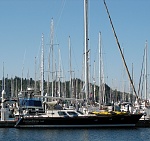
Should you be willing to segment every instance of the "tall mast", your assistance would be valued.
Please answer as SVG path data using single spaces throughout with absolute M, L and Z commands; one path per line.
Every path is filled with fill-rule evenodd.
M 41 56 L 41 96 L 44 96 L 44 34 L 42 34 L 42 43 Z
M 101 32 L 99 32 L 99 107 L 101 105 L 102 97 L 102 78 L 101 74 L 102 72 L 101 73 L 102 68 L 101 64 L 102 66 L 101 57 Z
M 70 74 L 70 96 L 72 99 L 72 71 L 71 58 L 71 49 L 70 36 L 69 37 L 69 64 L 70 72 L 69 70 Z
M 58 94 L 57 91 L 58 93 L 57 86 L 57 77 L 58 79 L 57 74 L 57 69 L 56 58 L 55 60 L 55 72 L 54 70 L 55 74 L 55 82 L 54 80 L 55 84 L 55 91 L 54 89 L 55 94 L 54 92 L 54 97 L 59 95 L 56 94 Z
M 66 87 L 65 74 L 63 67 L 61 65 L 61 70 L 62 74 L 61 72 L 62 79 L 61 88 L 62 97 L 66 98 Z M 62 59 L 61 58 L 61 60 L 62 60 Z
M 85 45 L 84 43 L 85 47 L 85 91 L 86 101 L 88 98 L 89 91 L 88 86 L 88 82 L 89 84 L 88 79 L 88 0 L 84 0 L 84 34 L 85 38 L 84 36 L 84 41 Z
M 14 80 L 11 76 L 11 98 L 14 97 Z
M 50 47 L 51 49 L 51 45 L 49 48 L 48 61 L 48 71 L 47 84 L 47 95 L 50 96 L 50 90 L 49 86 L 50 76 L 50 49 L 51 51 Z
M 53 92 L 55 91 L 53 90 L 54 88 L 53 89 L 54 85 L 54 81 L 53 83 L 54 79 L 54 74 L 53 76 L 54 71 L 54 67 L 53 54 L 53 19 L 51 19 L 51 38 L 50 42 L 52 43 L 50 43 L 52 51 L 52 98 L 54 96 Z
M 3 64 L 3 77 L 2 86 L 2 90 L 6 91 L 5 90 L 5 84 L 4 71 L 4 61 Z
M 35 87 L 34 85 L 35 92 L 35 94 L 37 89 L 36 84 L 36 56 L 35 58 Z
M 96 87 L 96 79 L 95 66 L 96 68 L 95 59 L 94 62 L 94 93 L 93 98 L 95 102 L 95 97 L 96 93 L 95 95 Z
M 17 80 L 18 78 L 16 76 L 16 88 L 15 92 L 16 90 L 15 94 L 16 92 L 15 96 L 17 99 L 18 95 L 18 84 Z
M 26 53 L 26 49 L 25 51 L 23 61 L 22 73 L 21 82 L 21 93 L 23 89 L 22 87 L 23 85 L 23 77 L 24 65 L 25 57 Z
M 21 83 L 21 93 L 22 91 L 22 85 L 23 73 L 23 69 L 22 67 L 22 72 Z
M 91 69 L 90 59 L 91 55 L 90 57 L 90 51 L 88 51 L 88 67 L 87 65 L 88 69 L 88 74 L 87 72 L 88 76 L 88 98 L 90 98 L 91 88 L 91 82 L 90 84 L 91 76 L 91 71 L 90 73 Z
M 59 98 L 61 95 L 61 80 L 60 82 L 61 74 L 61 69 L 60 62 L 61 64 L 60 53 L 60 48 L 59 51 L 59 79 L 58 86 Z
M 147 41 L 146 40 L 145 47 L 145 100 L 147 100 L 147 47 L 148 49 L 147 45 Z

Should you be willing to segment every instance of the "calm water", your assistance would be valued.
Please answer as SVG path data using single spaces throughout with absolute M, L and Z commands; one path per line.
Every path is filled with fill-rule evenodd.
M 67 130 L 69 129 L 24 129 L 6 128 L 0 128 L 0 141 L 5 141 L 3 140 L 12 141 L 36 141 L 113 141 L 111 140 L 118 141 L 135 141 L 133 140 L 140 141 L 150 141 L 150 128 L 144 128 L 116 129 L 73 129 Z

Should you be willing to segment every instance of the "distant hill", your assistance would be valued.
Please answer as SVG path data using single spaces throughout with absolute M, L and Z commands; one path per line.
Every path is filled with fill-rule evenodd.
M 116 90 L 114 90 L 106 84 L 103 84 L 101 87 L 101 95 L 102 101 L 104 101 L 106 103 L 122 101 L 122 100 L 127 101 L 135 101 L 135 96 L 132 96 L 134 95 L 123 92 L 121 92 L 115 89 Z M 14 77 L 16 78 L 10 78 L 12 79 L 5 78 L 5 89 L 7 97 L 15 97 L 21 90 L 21 78 L 16 76 Z M 72 91 L 72 96 L 75 97 L 77 93 L 78 97 L 78 98 L 84 96 L 84 92 L 83 87 L 84 83 L 82 80 L 75 78 L 77 79 L 72 79 L 72 86 L 73 84 Z M 67 82 L 60 82 L 61 88 L 61 95 L 65 95 L 66 97 L 70 97 L 70 88 L 69 81 L 65 81 Z M 22 90 L 25 91 L 26 91 L 27 87 L 31 87 L 35 88 L 35 81 L 31 78 L 29 79 L 25 78 L 23 79 L 22 80 Z M 52 82 L 49 82 L 49 88 L 47 88 L 48 84 L 45 80 L 44 83 L 44 93 L 50 93 L 51 95 L 52 87 Z M 89 98 L 94 98 L 94 85 L 90 83 Z M 59 82 L 54 81 L 54 89 L 53 87 L 54 93 L 57 97 L 58 96 L 58 92 Z M 98 101 L 99 97 L 99 86 L 96 85 L 95 88 L 95 100 Z M 40 80 L 36 81 L 36 90 L 39 91 L 40 91 Z M 2 87 L 2 80 L 0 80 L 0 95 L 1 97 Z

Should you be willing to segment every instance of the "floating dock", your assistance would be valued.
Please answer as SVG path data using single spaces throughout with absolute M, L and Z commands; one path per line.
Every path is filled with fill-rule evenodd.
M 138 127 L 141 128 L 139 127 L 143 128 L 150 127 L 150 119 L 146 119 L 144 120 L 142 119 L 141 121 L 140 119 L 136 125 L 136 127 Z
M 14 127 L 16 123 L 16 121 L 14 120 L 9 120 L 5 121 L 0 121 L 0 128 L 14 128 Z

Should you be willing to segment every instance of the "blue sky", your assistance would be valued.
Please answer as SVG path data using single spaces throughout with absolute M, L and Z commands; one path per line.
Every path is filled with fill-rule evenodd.
M 40 55 L 41 39 L 42 33 L 44 34 L 45 60 L 45 70 L 47 70 L 48 63 L 47 61 L 50 39 L 50 25 L 52 17 L 54 21 L 54 44 L 60 44 L 54 46 L 55 58 L 56 62 L 58 59 L 58 50 L 60 47 L 61 53 L 61 63 L 67 80 L 69 77 L 69 60 L 68 38 L 71 37 L 72 61 L 72 69 L 74 72 L 75 77 L 81 78 L 82 72 L 82 68 L 84 44 L 83 8 L 83 0 L 0 0 L 0 48 L 1 52 L 0 59 L 0 67 L 1 65 L 0 77 L 2 78 L 3 61 L 5 65 L 5 76 L 12 77 L 17 76 L 21 77 L 22 72 L 22 68 L 24 68 L 23 73 L 26 78 L 29 71 L 29 76 L 34 78 L 35 70 L 35 57 L 37 57 L 37 69 L 39 65 Z M 132 62 L 134 67 L 134 80 L 137 88 L 139 81 L 146 39 L 149 47 L 150 35 L 150 0 L 106 0 L 107 5 L 121 46 L 124 50 L 125 57 L 130 73 L 132 68 Z M 89 46 L 90 52 L 91 78 L 93 75 L 93 68 L 94 59 L 96 62 L 96 78 L 98 82 L 98 33 L 101 32 L 102 36 L 103 59 L 104 67 L 105 82 L 114 87 L 118 87 L 121 89 L 124 80 L 128 88 L 129 82 L 126 76 L 124 77 L 122 60 L 117 46 L 115 40 L 105 8 L 102 0 L 89 0 Z M 58 67 L 58 61 L 57 63 L 57 69 Z

